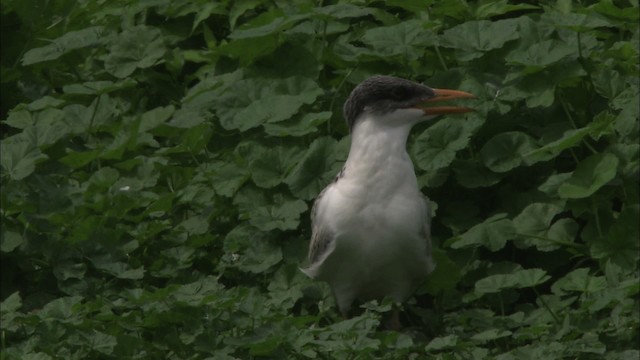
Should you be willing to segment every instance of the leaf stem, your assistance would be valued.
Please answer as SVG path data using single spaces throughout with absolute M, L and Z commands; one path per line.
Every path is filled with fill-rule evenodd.
M 577 249 L 581 252 L 586 254 L 586 246 L 581 244 L 575 244 L 577 243 L 561 240 L 553 239 L 536 235 L 530 234 L 520 233 L 516 233 L 517 236 L 520 236 L 532 238 L 540 240 L 545 241 L 559 245 L 570 247 Z
M 349 71 L 343 78 L 335 91 L 330 103 L 329 109 L 333 114 L 333 109 L 337 96 L 344 85 L 346 81 L 349 77 L 357 68 L 357 66 L 355 67 L 350 69 Z M 327 120 L 327 131 L 329 135 L 331 132 L 331 120 L 330 118 L 328 122 Z
M 560 324 L 560 320 L 554 312 L 548 305 L 544 299 L 540 294 L 535 287 L 532 287 L 533 290 L 537 297 L 545 308 L 550 314 L 553 318 L 556 323 L 556 324 Z
M 559 100 L 567 118 L 573 127 L 575 129 L 579 129 L 578 128 L 572 116 L 564 97 L 560 91 L 558 95 Z M 587 141 L 587 140 L 583 138 L 583 140 L 582 140 L 590 151 L 595 154 L 598 153 Z M 576 157 L 572 151 L 572 155 L 574 155 L 574 159 Z
M 442 67 L 445 71 L 448 71 L 448 68 L 439 50 L 439 48 L 437 44 L 433 46 L 434 47 L 436 54 Z

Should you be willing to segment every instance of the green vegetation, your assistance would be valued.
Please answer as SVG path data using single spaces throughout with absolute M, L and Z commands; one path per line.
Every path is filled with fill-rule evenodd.
M 569 1 L 330 1 L 86 0 L 34 1 L 2 0 L 1 287 L 1 359 L 537 359 L 637 359 L 639 355 L 639 161 L 638 0 Z M 403 310 L 404 331 L 382 331 L 378 325 L 393 305 L 388 301 L 365 303 L 357 316 L 344 320 L 337 313 L 328 286 L 307 279 L 297 268 L 304 263 L 309 235 L 309 212 L 313 199 L 341 168 L 350 143 L 340 108 L 353 86 L 372 74 L 389 74 L 477 94 L 476 113 L 449 117 L 416 127 L 408 144 L 422 186 L 436 206 L 433 229 L 438 267 Z

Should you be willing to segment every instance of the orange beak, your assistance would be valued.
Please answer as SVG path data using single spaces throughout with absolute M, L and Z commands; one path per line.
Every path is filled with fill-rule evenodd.
M 472 109 L 467 107 L 447 106 L 439 106 L 431 107 L 425 105 L 434 102 L 439 102 L 457 99 L 475 98 L 475 96 L 466 92 L 457 90 L 439 89 L 433 89 L 436 96 L 415 107 L 422 110 L 427 115 L 438 115 L 460 113 L 475 111 Z

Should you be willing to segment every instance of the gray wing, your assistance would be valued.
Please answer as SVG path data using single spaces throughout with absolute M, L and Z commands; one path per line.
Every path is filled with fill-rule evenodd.
M 435 268 L 436 265 L 432 257 L 432 242 L 430 233 L 431 231 L 431 210 L 430 201 L 428 197 L 424 196 L 424 202 L 426 206 L 426 218 L 423 227 L 422 237 L 425 239 L 426 245 L 427 267 L 427 273 L 431 273 Z

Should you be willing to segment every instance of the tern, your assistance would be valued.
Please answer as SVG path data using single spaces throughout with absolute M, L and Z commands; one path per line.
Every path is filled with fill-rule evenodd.
M 406 150 L 407 138 L 413 126 L 445 114 L 469 112 L 470 108 L 453 106 L 430 106 L 432 102 L 475 97 L 469 93 L 455 90 L 434 89 L 416 82 L 395 77 L 377 75 L 367 79 L 354 88 L 344 105 L 343 112 L 351 134 L 351 145 L 345 165 L 333 181 L 317 197 L 311 211 L 312 234 L 308 252 L 309 266 L 301 270 L 309 277 L 326 282 L 330 285 L 340 312 L 346 317 L 354 301 L 380 300 L 387 296 L 399 303 L 406 301 L 418 286 L 435 267 L 430 236 L 430 213 L 429 200 L 420 191 L 412 162 Z

